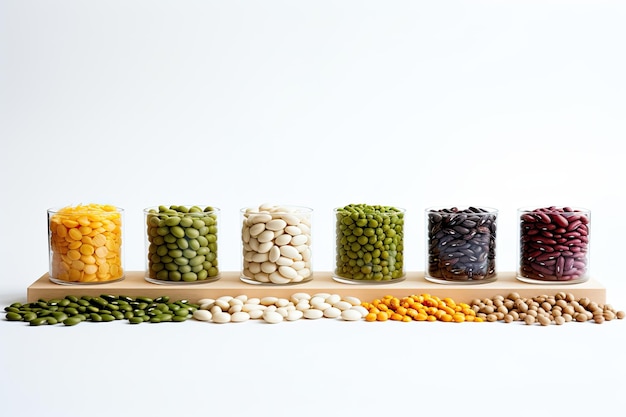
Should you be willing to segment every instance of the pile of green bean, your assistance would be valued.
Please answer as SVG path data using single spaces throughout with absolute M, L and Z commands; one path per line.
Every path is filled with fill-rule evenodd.
M 4 309 L 6 313 L 5 318 L 9 321 L 18 321 L 27 322 L 32 326 L 62 324 L 69 326 L 75 325 L 85 321 L 98 322 L 110 322 L 116 320 L 127 320 L 131 324 L 137 324 L 145 322 L 155 323 L 168 322 L 182 322 L 192 317 L 193 312 L 200 307 L 186 300 L 170 301 L 170 297 L 164 296 L 158 297 L 153 299 L 149 297 L 132 297 L 120 295 L 82 296 L 80 297 L 69 295 L 61 299 L 40 300 L 28 303 L 14 303 Z
M 403 261 L 404 237 L 404 210 L 388 206 L 357 204 L 352 204 L 336 209 L 336 268 L 334 272 L 336 276 L 351 280 L 386 281 L 403 278 L 405 274 Z

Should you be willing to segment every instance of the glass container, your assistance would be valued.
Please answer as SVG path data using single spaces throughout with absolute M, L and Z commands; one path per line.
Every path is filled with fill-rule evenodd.
M 518 231 L 518 259 L 517 278 L 523 282 L 532 283 L 546 283 L 573 284 L 585 282 L 589 279 L 589 239 L 591 211 L 583 208 L 559 207 L 551 206 L 542 208 L 522 208 L 518 209 L 519 226 Z
M 497 279 L 496 266 L 496 227 L 498 210 L 491 208 L 469 206 L 465 208 L 452 207 L 448 208 L 433 207 L 425 209 L 426 237 L 426 263 L 425 279 L 432 282 L 446 284 L 478 284 L 492 282 Z
M 122 280 L 125 276 L 122 245 L 123 235 L 123 209 L 111 205 L 93 204 L 62 207 L 47 209 L 49 261 L 49 279 L 53 282 L 59 284 L 103 284 Z
M 388 206 L 360 204 L 350 204 L 344 207 L 334 209 L 336 238 L 335 253 L 335 267 L 333 273 L 333 279 L 338 282 L 353 284 L 385 284 L 403 281 L 406 277 L 404 263 L 404 223 L 405 209 Z
M 211 206 L 193 205 L 174 205 L 166 206 L 163 205 L 144 209 L 145 225 L 145 244 L 146 256 L 145 279 L 149 282 L 159 284 L 198 284 L 212 282 L 218 280 L 220 276 L 218 261 L 218 228 L 220 209 Z
M 310 281 L 313 277 L 312 262 L 312 243 L 311 234 L 313 209 L 306 207 L 298 206 L 265 204 L 258 207 L 250 208 L 244 208 L 240 210 L 241 223 L 241 242 L 242 254 L 241 272 L 240 279 L 247 284 L 284 285 L 298 284 Z

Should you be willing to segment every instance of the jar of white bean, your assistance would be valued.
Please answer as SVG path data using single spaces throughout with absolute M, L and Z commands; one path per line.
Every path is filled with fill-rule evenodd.
M 241 209 L 242 260 L 241 281 L 251 284 L 284 285 L 303 283 L 312 280 L 311 245 L 311 222 L 313 209 L 307 207 L 264 204 L 258 207 Z

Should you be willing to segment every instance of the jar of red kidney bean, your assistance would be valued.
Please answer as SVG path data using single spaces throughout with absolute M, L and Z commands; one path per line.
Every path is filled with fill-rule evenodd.
M 584 282 L 589 279 L 589 245 L 590 213 L 589 209 L 551 206 L 542 208 L 518 208 L 519 228 L 519 263 L 516 277 L 521 281 L 531 283 L 547 283 L 572 284 Z
M 449 208 L 426 208 L 426 246 L 427 250 L 425 279 L 432 282 L 445 284 L 449 283 L 458 284 L 478 284 L 496 281 L 496 223 L 498 211 L 495 209 L 471 206 L 466 208 L 453 207 Z

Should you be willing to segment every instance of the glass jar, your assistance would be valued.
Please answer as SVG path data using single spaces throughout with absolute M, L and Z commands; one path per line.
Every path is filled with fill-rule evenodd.
M 496 280 L 496 227 L 498 211 L 492 208 L 470 207 L 460 209 L 456 207 L 448 208 L 438 208 L 434 207 L 426 209 L 426 246 L 427 250 L 425 279 L 435 283 L 476 284 L 492 282 Z
M 518 209 L 519 226 L 518 231 L 518 246 L 519 262 L 517 272 L 517 278 L 523 282 L 532 283 L 547 283 L 572 284 L 584 282 L 589 279 L 589 242 L 590 220 L 591 213 L 588 209 L 550 206 L 542 208 L 522 208 Z
M 108 283 L 122 280 L 125 276 L 123 260 L 122 241 L 122 231 L 123 209 L 110 205 L 89 204 L 58 208 L 47 209 L 49 260 L 49 281 L 60 284 L 97 284 Z
M 195 284 L 212 282 L 220 279 L 218 261 L 218 225 L 220 209 L 210 206 L 194 206 L 177 205 L 165 206 L 164 205 L 144 209 L 144 213 L 146 229 L 145 238 L 146 258 L 145 279 L 149 282 L 159 284 Z
M 241 216 L 241 227 L 242 259 L 240 279 L 244 282 L 250 284 L 283 285 L 297 284 L 307 282 L 313 278 L 312 265 L 311 235 L 312 215 L 313 210 L 309 207 L 264 204 L 256 208 L 245 208 L 240 210 Z
M 354 284 L 371 284 L 399 282 L 406 278 L 404 263 L 404 221 L 405 209 L 388 206 L 357 204 L 351 204 L 344 207 L 334 209 L 336 224 L 335 266 L 333 273 L 333 279 L 338 282 Z

